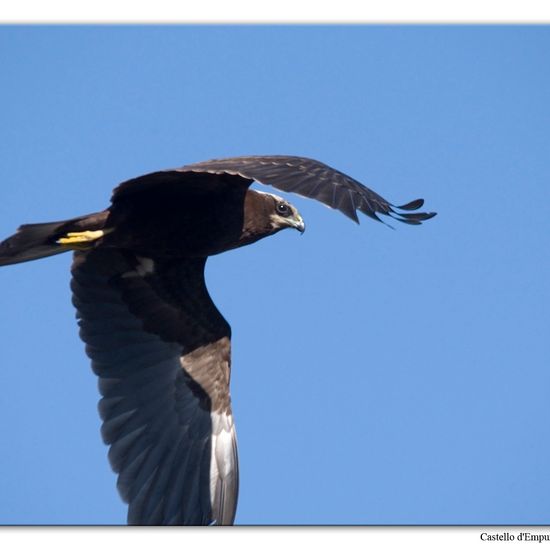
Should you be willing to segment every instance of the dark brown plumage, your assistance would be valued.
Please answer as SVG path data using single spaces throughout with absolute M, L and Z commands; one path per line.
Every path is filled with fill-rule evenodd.
M 99 379 L 102 437 L 109 446 L 109 460 L 118 477 L 118 490 L 128 505 L 128 522 L 134 524 L 230 524 L 234 521 L 238 492 L 237 446 L 230 401 L 231 328 L 209 297 L 203 273 L 208 256 L 252 243 L 290 226 L 302 232 L 306 226 L 295 208 L 281 198 L 249 189 L 253 180 L 320 201 L 358 222 L 357 210 L 378 221 L 381 214 L 415 226 L 436 214 L 413 212 L 424 204 L 421 199 L 396 207 L 352 178 L 317 161 L 298 157 L 270 156 L 264 157 L 242 157 L 209 161 L 145 175 L 123 183 L 114 190 L 111 207 L 102 212 L 65 221 L 21 226 L 16 234 L 0 243 L 0 265 L 23 262 L 71 250 L 75 251 L 71 286 L 83 341 Z

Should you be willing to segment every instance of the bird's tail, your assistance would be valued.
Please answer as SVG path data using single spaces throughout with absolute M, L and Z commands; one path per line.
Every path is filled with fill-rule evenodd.
M 103 212 L 61 221 L 22 225 L 18 228 L 17 232 L 0 243 L 0 266 L 14 264 L 33 260 L 58 254 L 73 250 L 80 250 L 88 248 L 107 232 L 103 230 L 108 212 Z

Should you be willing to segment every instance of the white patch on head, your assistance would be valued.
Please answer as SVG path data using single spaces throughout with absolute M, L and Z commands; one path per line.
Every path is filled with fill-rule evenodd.
M 270 215 L 271 227 L 275 229 L 276 228 L 285 227 L 289 226 L 288 219 L 279 215 L 275 213 Z
M 136 256 L 136 260 L 138 261 L 138 265 L 136 266 L 135 270 L 129 271 L 123 274 L 121 278 L 144 277 L 153 273 L 155 266 L 154 261 L 150 258 Z
M 282 227 L 293 227 L 294 225 L 293 221 L 298 214 L 296 209 L 287 202 L 290 208 L 293 216 L 282 216 L 277 213 L 273 213 L 269 216 L 273 227 L 277 228 Z
M 275 199 L 276 204 L 283 203 L 287 205 L 290 209 L 292 213 L 292 217 L 279 215 L 276 211 L 270 214 L 269 218 L 271 222 L 271 229 L 276 230 L 287 227 L 295 227 L 291 220 L 295 219 L 299 215 L 297 210 L 295 206 L 294 206 L 284 198 L 272 193 L 265 192 L 254 189 L 255 192 L 261 194 L 269 196 Z

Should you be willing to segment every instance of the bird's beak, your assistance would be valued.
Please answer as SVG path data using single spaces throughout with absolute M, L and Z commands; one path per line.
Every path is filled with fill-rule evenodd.
M 299 214 L 296 214 L 296 216 L 290 220 L 291 222 L 292 227 L 296 229 L 302 234 L 304 233 L 305 229 L 305 224 L 302 218 Z

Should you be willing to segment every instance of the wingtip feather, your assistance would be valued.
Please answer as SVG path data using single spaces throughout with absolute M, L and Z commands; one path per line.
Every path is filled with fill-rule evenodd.
M 401 210 L 411 211 L 412 210 L 416 210 L 422 207 L 424 203 L 424 199 L 420 198 L 421 199 L 416 199 L 405 204 L 400 206 L 394 206 L 397 208 Z

